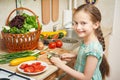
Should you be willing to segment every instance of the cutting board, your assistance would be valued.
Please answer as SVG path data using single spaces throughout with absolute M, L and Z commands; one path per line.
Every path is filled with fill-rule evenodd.
M 41 0 L 41 3 L 42 7 L 41 5 L 42 11 L 42 23 L 46 25 L 47 24 L 50 22 L 50 0 Z
M 52 51 L 58 53 L 58 54 L 69 53 L 70 51 L 59 48 L 54 48 L 56 49 L 49 49 L 45 52 L 49 52 Z M 48 64 L 52 64 L 48 58 L 47 59 L 47 54 L 43 54 L 41 55 L 36 59 L 38 60 L 46 62 Z
M 52 0 L 52 21 L 54 22 L 58 20 L 59 12 L 59 0 Z

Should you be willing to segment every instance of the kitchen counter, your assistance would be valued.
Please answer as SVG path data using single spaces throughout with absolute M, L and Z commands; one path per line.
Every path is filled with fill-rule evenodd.
M 57 67 L 47 62 L 45 62 L 48 63 L 49 66 L 48 66 L 48 69 L 44 72 L 40 74 L 37 75 L 34 75 L 34 76 L 28 76 L 28 75 L 25 75 L 25 76 L 27 76 L 32 78 L 36 80 L 43 80 L 48 77 L 59 69 Z M 2 65 L 0 64 L 0 68 L 4 68 L 4 69 L 12 71 L 12 72 L 16 72 L 21 74 L 20 72 L 17 71 L 17 66 L 11 66 L 9 64 L 2 64 Z M 45 61 L 42 59 L 42 61 Z M 0 53 L 1 54 L 1 53 Z M 3 54 L 4 54 L 4 53 Z M 24 74 L 23 74 L 24 75 Z
M 36 80 L 53 80 L 53 78 L 57 77 L 59 74 L 56 74 L 59 73 L 60 70 L 55 66 L 50 63 L 49 60 L 47 59 L 47 54 L 43 54 L 43 55 L 41 55 L 38 57 L 38 60 L 43 61 L 49 64 L 48 65 L 50 66 L 48 67 L 47 71 L 43 72 L 44 73 L 38 74 L 39 75 L 29 76 L 29 75 L 25 75 L 26 76 L 30 77 Z M 3 64 L 2 65 L 0 64 L 0 68 L 3 68 L 7 70 L 9 70 L 13 72 L 15 72 L 21 74 L 20 72 L 17 71 L 17 66 L 10 66 L 9 64 Z M 3 44 L 2 41 L 0 41 L 0 54 L 4 54 L 6 52 L 6 50 Z M 55 52 L 63 53 L 66 52 L 66 50 L 60 49 L 60 48 L 56 48 L 56 49 L 54 49 Z M 52 79 L 49 79 L 51 77 L 51 75 L 53 76 L 54 75 L 54 77 L 52 78 Z M 24 75 L 23 73 L 22 75 Z M 68 51 L 67 51 L 68 52 Z M 61 73 L 60 73 L 61 74 Z

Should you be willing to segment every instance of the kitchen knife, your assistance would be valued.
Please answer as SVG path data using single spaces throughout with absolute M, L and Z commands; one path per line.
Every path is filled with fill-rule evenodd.
M 58 54 L 54 52 L 47 52 L 47 56 L 50 60 L 51 57 L 60 57 L 58 58 L 62 57 Z

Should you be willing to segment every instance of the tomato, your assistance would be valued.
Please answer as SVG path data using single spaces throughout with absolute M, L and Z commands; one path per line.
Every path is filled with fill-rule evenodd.
M 45 66 L 40 66 L 39 70 L 42 71 L 45 69 Z
M 23 71 L 28 72 L 34 72 L 35 68 L 34 70 L 34 67 L 30 66 L 23 69 L 25 70 Z
M 36 62 L 36 65 L 41 65 L 41 63 L 40 62 Z
M 56 43 L 56 47 L 61 48 L 63 44 L 61 40 L 56 40 L 55 43 Z
M 23 64 L 19 67 L 22 69 L 23 69 L 29 66 L 28 64 Z
M 38 68 L 38 65 L 34 64 L 30 65 L 33 66 L 35 69 Z
M 56 42 L 50 42 L 48 45 L 49 48 L 52 49 L 56 48 Z
M 46 53 L 46 51 L 41 51 L 40 53 L 41 55 Z

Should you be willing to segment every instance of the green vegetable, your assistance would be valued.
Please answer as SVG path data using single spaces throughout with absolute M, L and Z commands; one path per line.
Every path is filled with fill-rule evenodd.
M 38 27 L 37 21 L 36 20 L 36 16 L 30 16 L 27 14 L 23 13 L 23 16 L 26 17 L 25 22 L 25 24 L 29 25 L 29 28 L 34 28 L 37 29 Z M 30 27 L 30 26 L 31 26 L 32 27 Z
M 47 56 L 48 60 L 49 59 L 53 56 L 49 54 Z
M 50 35 L 46 38 L 49 39 L 53 39 L 51 38 L 55 35 Z
M 8 30 L 4 28 L 3 31 L 3 32 L 8 33 L 9 33 L 9 30 Z
M 15 34 L 15 33 L 19 34 L 20 32 L 20 30 L 18 28 L 14 27 L 12 27 L 12 29 L 11 27 L 9 32 Z
M 44 35 L 42 34 L 40 34 L 40 39 L 43 40 L 44 39 Z
M 59 39 L 64 37 L 64 33 L 63 32 L 59 32 L 59 36 L 58 37 Z
M 31 56 L 36 56 L 36 57 L 40 54 L 36 54 L 32 51 L 23 51 L 21 52 L 9 53 L 5 54 L 4 52 L 4 54 L 0 54 L 0 64 L 3 64 L 8 63 L 12 60 L 18 58 L 30 56 L 33 55 Z
M 10 25 L 9 23 L 10 29 L 9 30 L 4 28 L 3 27 L 3 32 L 8 33 L 17 34 L 21 34 L 22 33 L 23 34 L 29 32 L 29 31 L 31 28 L 35 28 L 37 31 L 38 27 L 38 24 L 36 20 L 37 17 L 35 16 L 31 16 L 25 13 L 24 12 L 21 16 L 25 17 L 24 24 L 22 26 L 18 27 L 18 26 L 22 24 L 20 24 L 19 20 L 20 19 L 22 18 L 17 18 L 17 20 L 19 23 L 19 24 L 17 23 L 16 25 L 19 25 L 17 26 L 10 26 Z M 16 19 L 14 22 L 13 20 L 13 24 L 15 24 Z M 42 27 L 41 25 L 40 27 Z M 13 19 L 14 19 L 14 18 L 13 17 Z

